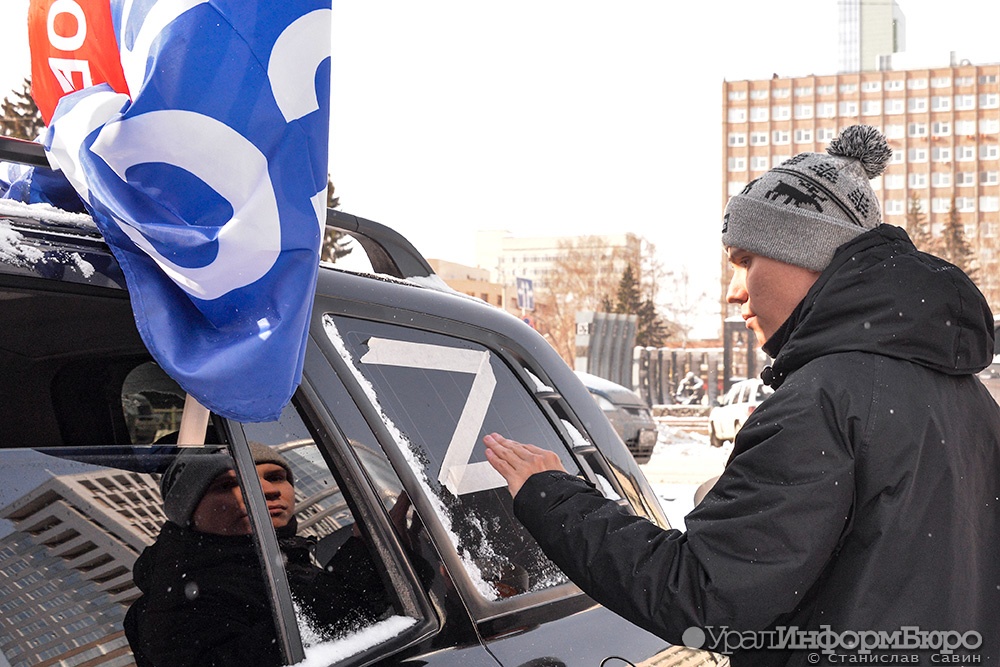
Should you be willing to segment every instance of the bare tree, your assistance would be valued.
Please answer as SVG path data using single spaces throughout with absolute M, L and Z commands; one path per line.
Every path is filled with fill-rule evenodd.
M 683 266 L 676 270 L 667 272 L 666 279 L 663 283 L 666 293 L 663 309 L 671 325 L 670 330 L 670 339 L 678 339 L 686 347 L 691 331 L 695 325 L 695 320 L 703 303 L 709 300 L 708 294 L 702 289 L 698 289 L 692 281 L 690 273 L 687 267 Z
M 571 366 L 575 357 L 576 313 L 580 311 L 601 311 L 607 303 L 613 303 L 624 268 L 630 263 L 636 265 L 640 263 L 639 243 L 629 243 L 627 247 L 613 246 L 600 236 L 584 236 L 561 242 L 551 275 L 546 276 L 544 287 L 539 290 L 540 298 L 536 300 L 536 325 L 539 331 Z

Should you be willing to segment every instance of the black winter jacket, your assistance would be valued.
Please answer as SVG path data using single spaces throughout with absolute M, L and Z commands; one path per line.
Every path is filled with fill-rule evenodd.
M 757 408 L 738 435 L 727 468 L 705 500 L 686 517 L 687 532 L 664 531 L 644 519 L 629 515 L 577 478 L 557 472 L 532 476 L 515 498 L 515 513 L 554 561 L 592 598 L 673 643 L 705 638 L 704 648 L 733 649 L 733 665 L 829 664 L 820 650 L 742 650 L 776 645 L 763 634 L 734 634 L 794 627 L 805 630 L 908 632 L 904 628 L 979 633 L 982 645 L 951 654 L 981 656 L 979 664 L 1000 663 L 1000 409 L 974 374 L 992 362 L 994 320 L 981 294 L 961 271 L 937 258 L 916 251 L 903 230 L 885 224 L 842 246 L 789 320 L 768 344 L 776 391 Z M 897 650 L 889 654 L 918 655 L 921 664 L 938 664 L 937 651 Z M 963 646 L 978 643 L 971 633 Z
M 139 667 L 269 667 L 283 664 L 257 553 L 250 536 L 217 536 L 193 531 L 166 521 L 156 542 L 142 552 L 133 569 L 133 579 L 143 594 L 130 608 L 125 619 L 125 632 Z M 319 638 L 328 639 L 357 629 L 382 618 L 391 609 L 385 589 L 361 539 L 349 538 L 323 570 L 312 562 L 313 539 L 295 536 L 294 524 L 277 531 L 292 596 Z

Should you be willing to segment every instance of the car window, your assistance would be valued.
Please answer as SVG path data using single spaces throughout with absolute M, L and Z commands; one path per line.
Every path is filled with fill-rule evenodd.
M 133 582 L 132 570 L 139 553 L 154 540 L 164 520 L 156 477 L 106 465 L 91 464 L 65 458 L 65 450 L 58 450 L 59 456 L 31 449 L 0 449 L 0 653 L 12 667 L 45 664 L 135 665 L 123 627 L 126 610 L 141 594 Z M 137 458 L 149 459 L 153 454 L 147 451 Z M 75 453 L 86 460 L 87 451 Z
M 288 404 L 277 421 L 243 424 L 244 432 L 250 442 L 271 447 L 288 462 L 295 482 L 295 537 L 279 534 L 279 542 L 286 550 L 286 569 L 300 632 L 307 658 L 327 664 L 360 652 L 396 635 L 417 622 L 399 612 L 393 595 L 387 590 L 379 561 L 373 557 L 368 537 L 357 522 L 348 502 L 348 495 L 332 472 L 334 467 L 329 463 L 294 406 Z M 409 501 L 397 494 L 388 509 L 405 512 Z
M 550 423 L 530 392 L 498 356 L 478 343 L 430 332 L 352 318 L 325 315 L 323 322 L 328 338 L 353 369 L 396 437 L 397 445 L 424 486 L 475 589 L 485 600 L 496 600 L 565 583 L 567 578 L 547 559 L 513 514 L 511 500 L 502 478 L 487 464 L 481 438 L 493 430 L 556 452 L 571 474 L 580 471 L 554 426 Z

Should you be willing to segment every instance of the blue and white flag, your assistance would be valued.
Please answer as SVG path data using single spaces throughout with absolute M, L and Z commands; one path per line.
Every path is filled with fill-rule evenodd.
M 51 161 L 63 171 L 87 205 L 124 270 L 140 335 L 156 360 L 193 398 L 217 413 L 246 422 L 275 419 L 300 382 L 308 323 L 313 301 L 325 213 L 329 119 L 331 0 L 111 0 L 111 11 L 129 94 L 116 92 L 105 83 L 63 96 L 43 141 Z

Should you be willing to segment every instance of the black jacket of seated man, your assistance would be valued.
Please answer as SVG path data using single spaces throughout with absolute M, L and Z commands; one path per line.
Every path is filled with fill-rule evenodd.
M 215 534 L 198 530 L 197 516 L 209 503 L 213 488 L 199 489 L 206 476 L 211 486 L 226 485 L 231 477 L 231 459 L 219 452 L 189 458 L 181 464 L 192 466 L 178 473 L 173 465 L 164 476 L 165 511 L 171 520 L 165 523 L 155 543 L 143 551 L 133 568 L 133 578 L 142 595 L 129 609 L 125 623 L 126 634 L 139 667 L 184 667 L 275 666 L 283 664 L 268 596 L 253 539 L 250 534 Z M 276 507 L 282 503 L 276 494 L 269 493 L 264 471 L 274 469 L 266 463 L 275 461 L 290 477 L 291 473 L 278 454 L 262 445 L 251 445 L 274 522 L 284 524 L 275 527 L 293 599 L 318 638 L 329 639 L 344 635 L 392 614 L 392 607 L 382 582 L 361 538 L 349 537 L 323 569 L 314 561 L 315 538 L 297 536 L 295 516 L 278 519 Z M 195 504 L 185 499 L 185 494 L 200 498 Z

